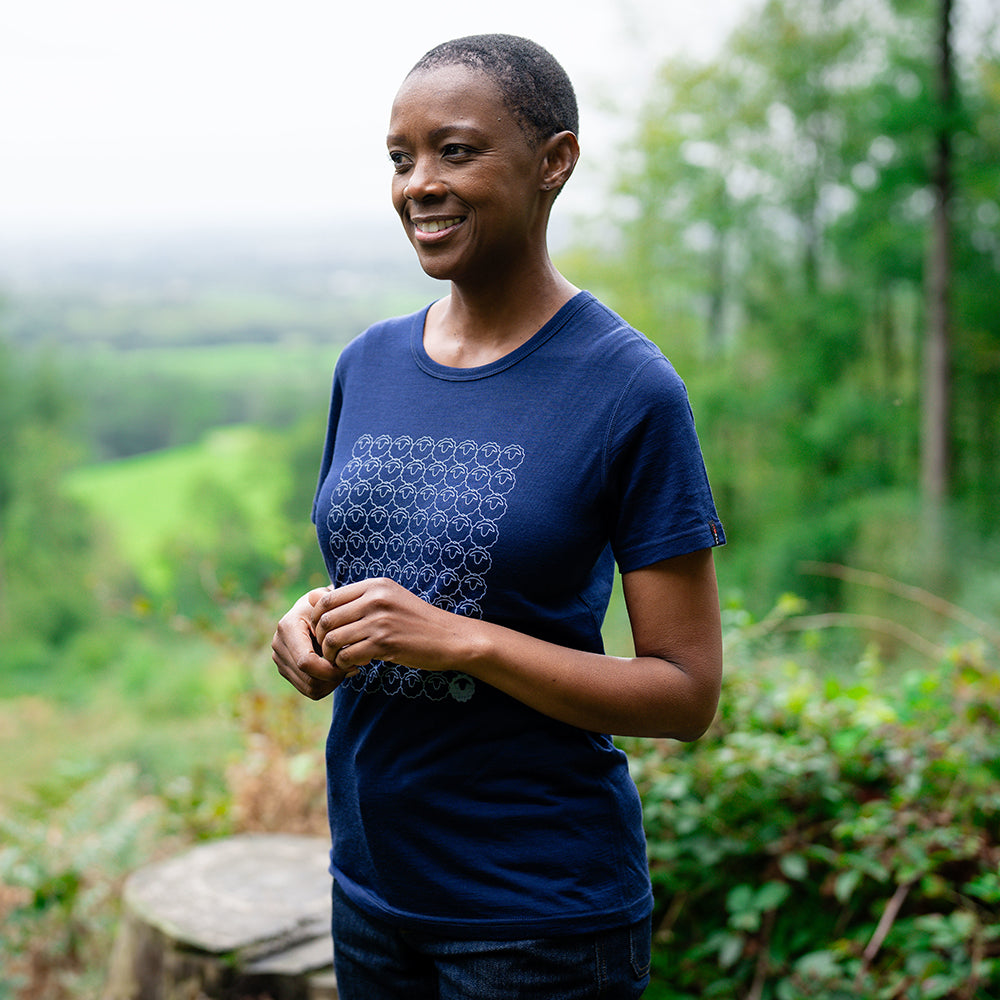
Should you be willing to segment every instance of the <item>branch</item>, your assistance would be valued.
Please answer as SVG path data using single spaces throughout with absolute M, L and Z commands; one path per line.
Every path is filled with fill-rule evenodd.
M 914 882 L 911 880 L 899 885 L 888 902 L 880 920 L 863 954 L 863 962 L 859 970 L 855 988 L 860 989 L 864 976 L 881 947 L 893 924 Z
M 843 613 L 827 613 L 816 615 L 792 618 L 780 623 L 776 627 L 777 631 L 797 630 L 802 631 L 832 627 L 846 627 L 879 632 L 889 635 L 906 644 L 936 662 L 944 658 L 947 652 L 944 648 L 933 643 L 899 623 L 886 619 L 870 615 Z
M 1000 631 L 971 613 L 921 588 L 909 585 L 880 574 L 856 569 L 836 564 L 807 561 L 799 564 L 801 572 L 838 578 L 850 582 L 877 588 L 904 598 L 963 625 L 1000 650 Z
M 770 950 L 771 938 L 777 914 L 776 910 L 772 909 L 765 913 L 763 931 L 755 969 L 754 979 L 750 991 L 747 995 L 746 1000 L 760 1000 L 769 970 L 770 960 Z
M 669 938 L 673 933 L 673 927 L 687 899 L 688 894 L 685 892 L 678 892 L 673 897 L 669 908 L 660 921 L 655 929 L 655 936 L 659 938 Z

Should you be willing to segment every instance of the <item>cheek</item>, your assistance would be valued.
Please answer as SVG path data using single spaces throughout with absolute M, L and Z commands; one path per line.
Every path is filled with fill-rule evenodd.
M 406 185 L 403 179 L 394 175 L 391 184 L 391 201 L 396 212 L 401 215 L 405 206 L 406 200 L 403 194 Z

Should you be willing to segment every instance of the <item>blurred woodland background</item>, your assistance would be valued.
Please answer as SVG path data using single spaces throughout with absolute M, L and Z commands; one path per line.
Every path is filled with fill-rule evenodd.
M 561 269 L 656 340 L 687 382 L 728 545 L 716 555 L 727 630 L 727 682 L 717 726 L 692 748 L 632 740 L 659 900 L 655 998 L 1000 997 L 1000 264 L 1000 27 L 995 19 L 970 33 L 949 0 L 768 0 L 739 26 L 711 61 L 667 60 L 640 108 L 620 108 L 629 136 L 609 163 L 600 211 L 575 219 L 558 255 Z M 320 228 L 0 250 L 0 973 L 0 997 L 98 997 L 122 874 L 175 846 L 241 829 L 324 830 L 321 736 L 329 706 L 297 702 L 275 677 L 267 647 L 276 618 L 303 589 L 324 580 L 308 517 L 333 366 L 340 348 L 377 317 L 413 310 L 442 291 L 420 275 L 399 233 L 368 224 L 347 255 Z M 617 597 L 606 623 L 609 649 L 628 651 L 627 625 Z

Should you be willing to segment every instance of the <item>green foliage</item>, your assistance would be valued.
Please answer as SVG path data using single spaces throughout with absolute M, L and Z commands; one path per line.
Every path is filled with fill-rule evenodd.
M 153 791 L 137 765 L 121 762 L 106 769 L 84 764 L 63 768 L 35 787 L 32 796 L 0 816 L 0 914 L 5 932 L 0 937 L 0 1000 L 41 997 L 47 1000 L 79 1000 L 101 996 L 117 927 L 123 883 L 130 872 L 202 837 L 225 835 L 230 829 L 228 796 L 219 784 L 205 781 L 195 771 Z
M 193 841 L 248 829 L 319 833 L 326 821 L 321 737 L 329 705 L 314 705 L 273 680 L 270 686 L 259 671 L 277 611 L 275 587 L 287 582 L 278 578 L 255 599 L 230 603 L 223 628 L 191 630 L 179 638 L 147 621 L 131 643 L 146 639 L 147 663 L 139 663 L 134 648 L 105 664 L 109 682 L 103 691 L 88 688 L 88 700 L 65 717 L 55 716 L 52 731 L 43 734 L 63 755 L 46 773 L 12 794 L 6 781 L 0 814 L 0 1000 L 81 1000 L 102 995 L 117 928 L 123 879 L 136 868 L 186 847 Z M 20 699 L 0 704 L 0 736 L 40 704 Z M 27 744 L 43 733 L 39 725 L 14 733 Z M 106 746 L 88 726 L 109 731 Z M 194 669 L 183 661 L 197 659 Z
M 90 591 L 80 584 L 90 568 L 90 522 L 83 508 L 62 494 L 61 477 L 76 457 L 71 426 L 75 414 L 71 394 L 57 369 L 45 359 L 30 362 L 13 352 L 0 340 L 0 564 L 0 662 L 11 656 L 16 647 L 29 658 L 39 658 L 43 649 L 60 647 L 88 622 L 95 608 Z
M 420 307 L 437 289 L 415 265 L 392 219 L 373 223 L 345 249 L 329 231 L 300 229 L 291 232 L 150 234 L 133 241 L 127 237 L 75 247 L 70 241 L 34 249 L 27 247 L 9 264 L 17 291 L 4 306 L 4 329 L 21 352 L 50 351 L 72 375 L 80 435 L 93 460 L 120 458 L 195 442 L 220 425 L 250 423 L 279 428 L 293 426 L 307 413 L 326 410 L 334 361 L 341 347 L 376 319 Z
M 778 1000 L 947 997 L 986 1000 L 1000 991 L 1000 675 L 975 646 L 956 649 L 932 670 L 888 673 L 870 653 L 856 667 L 847 663 L 819 674 L 810 668 L 809 641 L 783 648 L 752 627 L 728 635 L 730 656 L 720 715 L 713 730 L 697 744 L 682 747 L 636 740 L 631 746 L 636 780 L 643 796 L 657 907 L 655 985 L 648 995 L 673 1000 L 742 996 Z
M 37 800 L 34 813 L 26 810 L 18 816 L 0 815 L 0 910 L 4 915 L 0 947 L 0 999 L 13 1000 L 30 986 L 33 995 L 57 999 L 99 995 L 114 931 L 118 896 L 124 876 L 164 844 L 170 826 L 163 802 L 142 793 L 135 767 L 119 766 L 102 774 L 69 775 Z
M 661 345 L 688 384 L 712 483 L 730 540 L 743 551 L 720 560 L 720 579 L 743 592 L 757 613 L 764 613 L 787 583 L 796 557 L 829 559 L 941 585 L 931 561 L 914 560 L 914 545 L 884 543 L 919 529 L 925 313 L 925 265 L 933 199 L 930 165 L 942 113 L 934 98 L 935 2 L 883 0 L 766 0 L 736 29 L 717 58 L 700 64 L 681 57 L 666 62 L 649 94 L 617 178 L 614 237 L 607 217 L 600 218 L 589 257 L 578 249 L 579 276 Z M 967 9 L 958 6 L 956 70 L 960 100 L 949 112 L 955 158 L 950 417 L 950 550 L 968 551 L 967 540 L 994 535 L 998 493 L 1000 329 L 994 294 L 1000 280 L 1000 92 L 996 35 L 966 29 Z M 794 585 L 808 597 L 839 605 L 845 596 L 837 584 L 805 579 Z

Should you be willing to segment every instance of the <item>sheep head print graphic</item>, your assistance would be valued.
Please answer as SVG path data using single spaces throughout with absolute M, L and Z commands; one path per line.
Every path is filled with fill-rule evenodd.
M 500 525 L 525 452 L 519 445 L 462 440 L 363 435 L 356 441 L 331 498 L 328 522 L 335 565 L 331 577 L 335 587 L 373 577 L 388 577 L 434 605 L 467 617 L 481 617 L 486 574 L 492 564 L 491 551 L 500 536 Z M 472 678 L 457 672 L 428 672 L 376 659 L 343 683 L 354 690 L 417 698 L 468 700 L 476 689 Z

